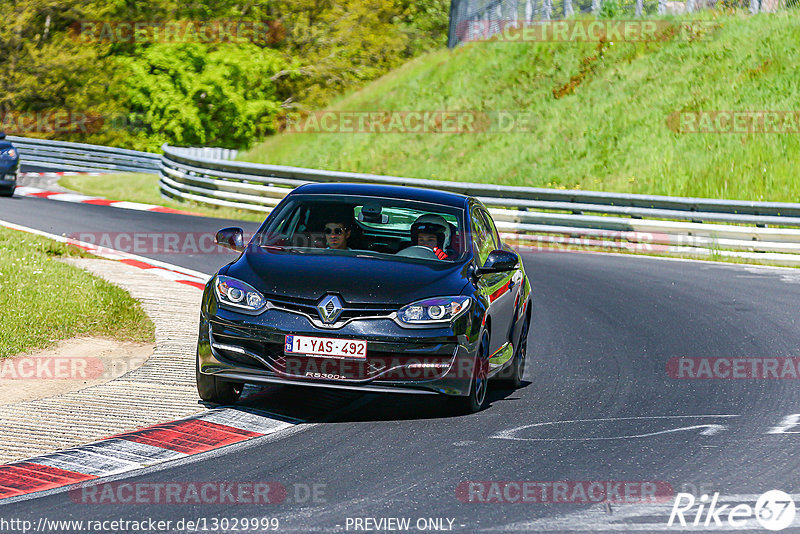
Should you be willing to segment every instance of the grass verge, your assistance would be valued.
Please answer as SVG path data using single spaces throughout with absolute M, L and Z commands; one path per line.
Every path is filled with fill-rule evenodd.
M 264 220 L 267 215 L 228 207 L 215 207 L 191 201 L 181 202 L 166 199 L 160 195 L 158 183 L 159 179 L 157 175 L 141 173 L 119 173 L 121 174 L 89 175 L 81 175 L 65 176 L 59 179 L 59 185 L 76 192 L 87 195 L 97 196 L 113 200 L 120 200 L 158 205 L 181 210 L 194 212 L 209 217 L 260 222 Z
M 0 360 L 34 349 L 45 348 L 61 340 L 80 335 L 89 335 L 125 341 L 149 342 L 154 340 L 154 326 L 137 301 L 124 290 L 81 269 L 56 260 L 69 256 L 85 257 L 89 255 L 78 249 L 42 237 L 0 227 L 0 292 L 3 296 L 3 312 L 0 316 Z
M 796 128 L 786 133 L 679 133 L 670 125 L 676 113 L 711 111 L 797 111 L 800 98 L 800 10 L 752 16 L 744 12 L 702 11 L 682 18 L 712 20 L 718 27 L 693 39 L 679 38 L 654 42 L 479 42 L 423 55 L 369 85 L 336 101 L 330 109 L 345 111 L 435 111 L 518 112 L 533 120 L 525 127 L 513 125 L 505 132 L 467 133 L 284 133 L 271 137 L 238 158 L 254 162 L 411 177 L 510 185 L 749 200 L 798 201 L 796 159 L 800 146 Z

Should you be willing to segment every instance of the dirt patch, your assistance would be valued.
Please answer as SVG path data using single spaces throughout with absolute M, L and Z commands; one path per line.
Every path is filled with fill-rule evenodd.
M 598 62 L 602 61 L 606 43 L 603 39 L 596 45 L 597 54 L 593 56 L 583 58 L 579 73 L 571 77 L 569 82 L 552 90 L 553 95 L 555 99 L 559 99 L 576 92 L 577 87 L 581 85 L 588 76 L 596 71 Z
M 107 339 L 88 337 L 81 337 L 61 341 L 55 346 L 48 349 L 34 351 L 7 359 L 0 360 L 0 406 L 54 396 L 107 382 L 141 366 L 153 353 L 155 345 L 150 343 L 119 342 Z

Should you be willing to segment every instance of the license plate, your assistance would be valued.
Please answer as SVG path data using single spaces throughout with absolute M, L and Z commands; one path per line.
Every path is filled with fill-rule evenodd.
M 293 335 L 286 335 L 285 340 L 285 352 L 288 354 L 298 354 L 329 357 L 366 359 L 367 351 L 367 342 L 364 340 L 360 340 L 333 338 L 327 338 Z

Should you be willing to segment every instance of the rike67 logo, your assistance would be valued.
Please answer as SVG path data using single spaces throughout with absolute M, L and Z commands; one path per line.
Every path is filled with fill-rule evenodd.
M 704 493 L 698 500 L 691 493 L 677 493 L 668 522 L 669 527 L 687 527 L 695 530 L 699 528 L 716 529 L 721 527 L 739 529 L 756 529 L 759 525 L 765 529 L 773 531 L 783 530 L 793 523 L 796 513 L 795 503 L 790 495 L 780 490 L 770 490 L 758 497 L 754 506 L 746 503 L 721 504 L 719 492 L 710 497 Z

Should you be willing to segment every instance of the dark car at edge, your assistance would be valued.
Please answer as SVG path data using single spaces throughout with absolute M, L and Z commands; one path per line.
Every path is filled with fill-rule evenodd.
M 461 413 L 477 412 L 485 403 L 489 381 L 519 388 L 524 370 L 531 313 L 531 286 L 518 255 L 502 241 L 489 212 L 478 199 L 457 194 L 397 186 L 354 184 L 306 184 L 286 195 L 246 245 L 240 228 L 227 228 L 217 232 L 217 244 L 242 252 L 236 260 L 221 268 L 206 285 L 202 302 L 197 355 L 197 388 L 202 399 L 224 405 L 237 401 L 245 384 L 284 384 L 439 397 Z M 337 249 L 332 232 L 347 245 Z M 422 247 L 426 234 L 431 244 Z
M 13 196 L 16 189 L 19 166 L 19 157 L 18 152 L 11 142 L 7 141 L 5 133 L 0 132 L 0 196 Z

